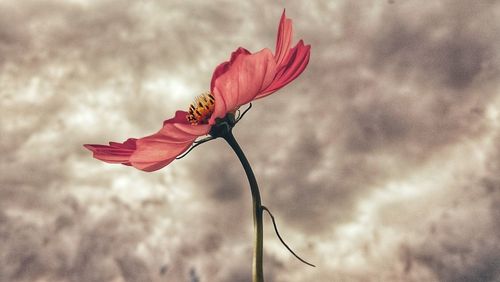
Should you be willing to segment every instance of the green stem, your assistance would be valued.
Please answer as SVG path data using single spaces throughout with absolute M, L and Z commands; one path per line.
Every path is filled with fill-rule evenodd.
M 252 282 L 264 282 L 263 267 L 263 212 L 258 185 L 251 167 L 247 159 L 232 133 L 230 129 L 223 137 L 227 141 L 238 157 L 246 173 L 250 186 L 252 196 L 253 212 L 254 234 L 254 245 L 252 271 Z

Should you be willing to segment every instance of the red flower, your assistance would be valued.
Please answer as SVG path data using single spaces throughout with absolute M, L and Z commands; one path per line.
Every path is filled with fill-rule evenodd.
M 111 142 L 107 145 L 85 144 L 86 148 L 92 151 L 95 158 L 110 163 L 119 163 L 133 166 L 138 169 L 146 171 L 155 171 L 167 165 L 189 148 L 198 137 L 208 134 L 216 118 L 223 118 L 229 113 L 234 113 L 239 107 L 252 101 L 266 96 L 285 86 L 301 74 L 308 64 L 310 53 L 310 45 L 305 45 L 301 39 L 294 48 L 290 48 L 292 40 L 292 21 L 285 16 L 284 11 L 280 21 L 277 37 L 276 49 L 274 54 L 267 48 L 253 54 L 241 47 L 232 53 L 230 60 L 219 65 L 214 71 L 211 82 L 211 91 L 200 95 L 189 108 L 189 112 L 177 111 L 174 118 L 164 121 L 162 129 L 155 134 L 138 139 L 131 138 L 122 143 Z

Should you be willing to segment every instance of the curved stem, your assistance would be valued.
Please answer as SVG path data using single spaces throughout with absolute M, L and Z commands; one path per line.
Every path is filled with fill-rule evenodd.
M 230 129 L 229 132 L 222 137 L 227 141 L 238 157 L 246 173 L 250 186 L 252 197 L 254 232 L 254 245 L 252 271 L 252 282 L 264 282 L 263 269 L 263 212 L 258 185 L 251 167 L 247 159 L 232 133 Z
M 286 243 L 281 236 L 278 230 L 277 225 L 275 219 L 273 215 L 270 211 L 266 206 L 262 206 L 262 209 L 266 211 L 269 215 L 271 218 L 275 231 L 277 236 L 281 242 L 286 248 L 289 252 L 290 252 L 299 260 L 305 264 L 310 265 L 308 266 L 316 267 L 315 265 L 308 262 L 303 259 L 294 252 Z

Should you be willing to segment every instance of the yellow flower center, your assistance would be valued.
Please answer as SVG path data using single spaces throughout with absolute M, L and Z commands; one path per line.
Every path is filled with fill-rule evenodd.
M 189 122 L 193 125 L 203 124 L 207 124 L 213 112 L 215 107 L 214 103 L 215 99 L 210 92 L 206 92 L 195 98 L 195 101 L 190 105 L 187 117 L 188 122 Z

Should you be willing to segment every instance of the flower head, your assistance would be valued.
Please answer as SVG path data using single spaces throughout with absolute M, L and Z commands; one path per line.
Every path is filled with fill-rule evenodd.
M 111 142 L 107 145 L 85 144 L 86 148 L 92 151 L 95 158 L 110 163 L 119 163 L 133 166 L 138 169 L 146 171 L 155 171 L 167 165 L 184 152 L 189 149 L 198 137 L 209 134 L 216 122 L 230 113 L 234 113 L 239 107 L 257 99 L 262 98 L 280 89 L 292 81 L 301 74 L 308 64 L 310 53 L 310 45 L 305 45 L 301 39 L 295 46 L 291 48 L 293 27 L 291 20 L 283 12 L 279 25 L 275 53 L 266 48 L 254 54 L 241 47 L 233 52 L 229 60 L 218 65 L 214 71 L 211 81 L 210 91 L 199 96 L 189 108 L 188 112 L 184 111 L 177 111 L 174 117 L 164 121 L 163 126 L 157 133 L 138 139 L 130 138 L 122 143 Z

